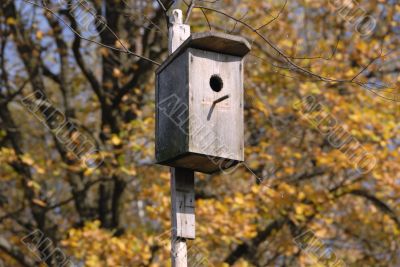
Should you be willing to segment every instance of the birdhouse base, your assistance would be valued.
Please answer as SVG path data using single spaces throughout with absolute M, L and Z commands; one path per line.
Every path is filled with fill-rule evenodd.
M 183 168 L 193 170 L 199 172 L 210 174 L 216 173 L 222 171 L 229 169 L 235 166 L 242 161 L 235 160 L 217 157 L 213 157 L 206 155 L 195 153 L 189 152 L 178 156 L 170 160 L 162 162 L 157 162 L 157 164 L 178 168 Z

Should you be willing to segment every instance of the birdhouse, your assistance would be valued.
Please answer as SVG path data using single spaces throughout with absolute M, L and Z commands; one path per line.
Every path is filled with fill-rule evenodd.
M 244 38 L 227 34 L 211 32 L 193 34 L 156 70 L 156 157 L 157 163 L 168 166 L 184 168 L 205 173 L 212 173 L 229 168 L 244 160 L 243 95 L 243 63 L 245 55 L 250 51 L 250 45 Z

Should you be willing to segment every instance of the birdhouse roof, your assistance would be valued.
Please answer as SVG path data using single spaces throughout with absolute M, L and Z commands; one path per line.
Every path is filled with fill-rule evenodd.
M 236 56 L 243 57 L 250 51 L 251 47 L 249 43 L 245 38 L 238 36 L 217 32 L 204 32 L 200 33 L 192 33 L 190 37 L 172 54 L 168 58 L 157 70 L 157 73 L 163 69 L 172 61 L 188 48 L 192 48 L 214 52 Z

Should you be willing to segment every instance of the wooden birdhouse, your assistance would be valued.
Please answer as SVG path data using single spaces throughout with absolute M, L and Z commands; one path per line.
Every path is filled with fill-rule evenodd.
M 157 163 L 168 166 L 184 168 L 205 173 L 211 173 L 229 168 L 244 160 L 243 97 L 243 59 L 250 50 L 250 45 L 245 39 L 240 37 L 221 33 L 206 32 L 206 33 L 193 33 L 156 71 L 156 157 Z

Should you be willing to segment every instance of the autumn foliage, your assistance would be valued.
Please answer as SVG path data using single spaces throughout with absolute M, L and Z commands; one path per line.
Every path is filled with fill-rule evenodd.
M 193 32 L 220 31 L 243 36 L 252 44 L 252 50 L 245 61 L 245 162 L 230 174 L 196 175 L 196 240 L 188 242 L 190 258 L 203 257 L 202 266 L 345 266 L 400 266 L 400 195 L 399 52 L 400 6 L 397 1 L 298 1 L 221 0 L 217 1 L 196 1 L 189 20 Z M 167 56 L 167 21 L 163 10 L 156 1 L 127 0 L 87 1 L 62 0 L 56 1 L 17 0 L 0 2 L 0 266 L 60 266 L 52 252 L 56 247 L 78 266 L 169 266 L 170 196 L 169 168 L 154 164 L 154 70 Z M 48 250 L 27 246 L 21 239 L 38 229 L 51 241 Z M 368 33 L 357 28 L 358 19 L 365 19 L 368 14 L 377 23 Z M 64 133 L 62 140 L 57 134 L 54 115 L 75 129 Z M 91 158 L 77 156 L 76 149 L 90 143 Z M 90 25 L 84 25 L 83 14 L 89 18 Z M 188 6 L 182 3 L 184 14 Z

